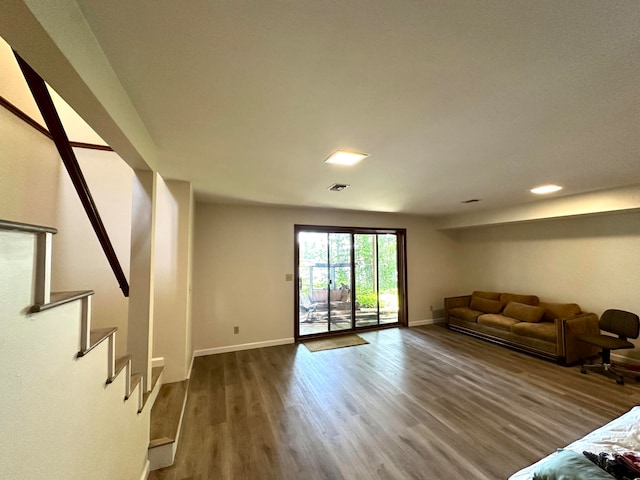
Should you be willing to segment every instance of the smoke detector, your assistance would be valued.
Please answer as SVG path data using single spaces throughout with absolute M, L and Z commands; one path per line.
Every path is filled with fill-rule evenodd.
M 349 187 L 351 185 L 345 184 L 335 183 L 326 188 L 331 191 L 341 191 Z

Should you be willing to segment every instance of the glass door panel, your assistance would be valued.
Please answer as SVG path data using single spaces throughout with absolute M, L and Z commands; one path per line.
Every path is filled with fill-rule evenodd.
M 329 233 L 329 300 L 328 304 L 329 314 L 329 331 L 353 329 L 352 314 L 351 289 L 352 278 L 351 271 L 351 233 Z
M 318 333 L 325 333 L 329 331 L 328 316 L 328 311 L 326 307 L 329 277 L 327 268 L 328 234 L 321 232 L 303 232 L 298 233 L 299 253 L 298 267 L 299 285 L 299 300 L 298 304 L 299 334 L 301 336 Z
M 398 323 L 398 319 L 399 306 L 398 277 L 397 238 L 395 234 L 378 234 L 378 272 L 379 294 L 379 324 Z
M 370 326 L 378 324 L 378 293 L 377 270 L 377 249 L 376 234 L 354 234 L 355 278 L 356 328 Z

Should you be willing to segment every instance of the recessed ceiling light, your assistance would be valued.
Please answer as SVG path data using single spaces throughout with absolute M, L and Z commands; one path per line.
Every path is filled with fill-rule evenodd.
M 551 184 L 549 185 L 545 185 L 531 189 L 530 191 L 535 194 L 546 194 L 556 192 L 562 189 L 562 188 L 563 187 Z
M 368 154 L 362 153 L 352 152 L 341 150 L 337 150 L 329 156 L 325 161 L 325 163 L 344 165 L 350 166 L 355 164 L 359 162 L 368 156 Z
M 341 184 L 335 183 L 326 188 L 331 191 L 341 191 L 349 187 L 351 185 L 345 184 Z

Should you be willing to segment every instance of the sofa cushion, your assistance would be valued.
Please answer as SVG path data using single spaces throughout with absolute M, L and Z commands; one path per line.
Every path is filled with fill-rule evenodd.
M 466 307 L 457 307 L 449 310 L 449 315 L 463 320 L 472 322 L 476 322 L 479 315 L 482 315 L 483 312 L 479 311 Z
M 499 313 L 502 311 L 503 305 L 500 301 L 496 300 L 492 300 L 473 295 L 470 302 L 470 308 L 474 310 L 480 311 L 486 313 Z
M 488 313 L 479 316 L 476 323 L 495 328 L 501 329 L 507 331 L 511 331 L 514 324 L 521 323 L 517 320 L 500 314 L 492 314 Z
M 546 322 L 533 323 L 531 322 L 519 322 L 513 325 L 511 329 L 512 333 L 526 337 L 533 338 L 550 342 L 556 342 L 556 329 L 554 323 Z
M 503 315 L 514 318 L 521 321 L 536 323 L 541 320 L 545 312 L 543 308 L 538 307 L 516 302 L 510 302 L 504 309 Z
M 560 318 L 560 319 L 573 317 L 581 313 L 581 308 L 578 304 L 572 303 L 558 303 L 540 302 L 539 306 L 545 309 L 543 320 L 546 321 L 554 322 L 556 318 Z
M 500 298 L 501 293 L 497 292 L 479 291 L 474 291 L 473 290 L 472 295 L 473 296 L 484 298 L 490 300 L 499 300 Z
M 506 293 L 502 293 L 500 297 L 500 301 L 506 305 L 511 302 L 516 302 L 536 306 L 539 304 L 539 298 L 534 295 L 525 295 Z

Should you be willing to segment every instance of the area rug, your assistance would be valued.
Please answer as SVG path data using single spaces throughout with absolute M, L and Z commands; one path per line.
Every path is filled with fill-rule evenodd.
M 315 340 L 311 340 L 303 342 L 310 352 L 314 352 L 332 349 L 368 344 L 368 342 L 357 334 L 350 334 L 346 335 L 340 335 L 335 337 Z

